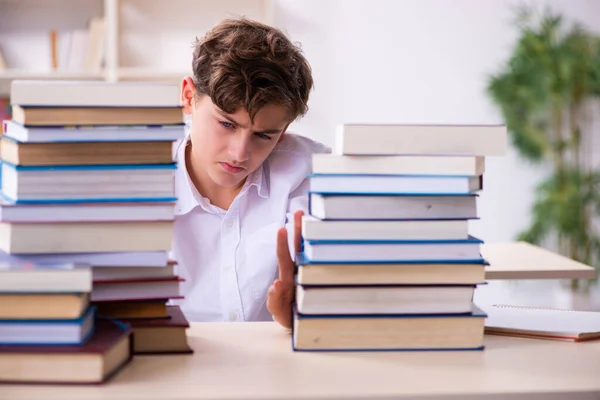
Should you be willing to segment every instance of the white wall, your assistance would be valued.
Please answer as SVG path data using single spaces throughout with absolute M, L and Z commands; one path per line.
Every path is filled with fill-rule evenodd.
M 345 122 L 386 123 L 503 123 L 501 116 L 485 94 L 486 80 L 508 57 L 518 33 L 512 25 L 516 1 L 488 0 L 302 0 L 277 0 L 275 16 L 278 25 L 285 28 L 294 40 L 300 41 L 313 67 L 316 83 L 309 114 L 293 126 L 296 131 L 331 145 L 334 125 Z M 489 158 L 479 205 L 481 220 L 472 222 L 471 233 L 489 242 L 513 240 L 519 231 L 528 226 L 530 206 L 534 198 L 534 186 L 544 177 L 544 171 L 520 160 L 512 147 L 504 157 Z M 538 1 L 527 2 L 540 9 L 547 5 L 587 25 L 600 32 L 600 0 L 566 0 Z

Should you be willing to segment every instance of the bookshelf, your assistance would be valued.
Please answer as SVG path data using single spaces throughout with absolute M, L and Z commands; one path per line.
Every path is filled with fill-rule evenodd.
M 192 42 L 222 18 L 242 15 L 268 23 L 272 22 L 272 0 L 28 0 L 0 0 L 0 52 L 5 64 L 4 68 L 0 67 L 0 98 L 8 97 L 11 81 L 17 79 L 47 79 L 129 81 L 138 80 L 179 82 L 184 75 L 191 73 Z M 90 42 L 94 43 L 100 53 L 102 62 L 87 64 L 83 61 L 76 61 L 73 68 L 73 59 L 89 57 L 80 53 L 92 52 Z M 90 22 L 93 18 L 103 20 L 101 35 L 96 35 L 96 41 L 92 41 Z M 74 31 L 88 32 L 87 41 L 76 41 Z M 65 40 L 70 44 L 70 56 L 62 54 L 61 49 L 66 49 Z M 52 30 L 57 34 L 53 53 Z

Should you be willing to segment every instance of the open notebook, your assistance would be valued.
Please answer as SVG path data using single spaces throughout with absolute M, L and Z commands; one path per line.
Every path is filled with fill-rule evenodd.
M 484 309 L 488 315 L 485 324 L 485 333 L 546 339 L 577 341 L 600 339 L 600 312 L 588 311 L 580 311 L 534 307 L 495 304 Z

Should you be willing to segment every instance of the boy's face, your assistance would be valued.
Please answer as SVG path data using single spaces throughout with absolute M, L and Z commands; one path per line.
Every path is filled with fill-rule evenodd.
M 239 188 L 245 181 L 246 177 L 257 169 L 269 155 L 283 135 L 289 124 L 287 110 L 282 107 L 274 105 L 268 105 L 262 108 L 256 115 L 252 124 L 247 110 L 241 109 L 232 114 L 226 113 L 214 104 L 208 95 L 195 96 L 192 104 L 186 108 L 184 99 L 184 112 L 191 113 L 192 122 L 190 136 L 192 143 L 191 155 L 196 173 L 209 177 L 212 182 L 218 186 L 230 188 Z

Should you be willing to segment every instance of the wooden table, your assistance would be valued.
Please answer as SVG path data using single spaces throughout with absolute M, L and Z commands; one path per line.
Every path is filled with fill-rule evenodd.
M 228 323 L 194 323 L 188 332 L 190 343 L 196 354 L 184 356 L 136 356 L 131 363 L 109 382 L 99 386 L 26 386 L 0 385 L 0 399 L 114 400 L 121 399 L 333 399 L 516 399 L 600 399 L 600 342 L 571 343 L 491 336 L 486 336 L 486 349 L 481 352 L 399 352 L 377 353 L 301 353 L 291 351 L 289 332 L 272 322 Z
M 593 279 L 596 275 L 595 269 L 589 266 L 545 249 L 525 242 L 509 242 L 507 243 L 485 243 L 481 245 L 481 255 L 491 264 L 487 267 L 486 280 L 496 279 Z

